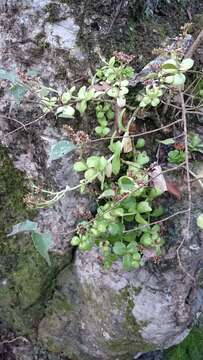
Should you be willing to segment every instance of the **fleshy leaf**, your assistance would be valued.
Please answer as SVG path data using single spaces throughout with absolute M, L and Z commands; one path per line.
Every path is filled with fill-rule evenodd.
M 22 232 L 38 231 L 37 230 L 37 226 L 39 225 L 35 222 L 29 221 L 31 220 L 26 220 L 26 221 L 19 223 L 13 226 L 13 228 L 11 232 L 11 233 L 8 234 L 8 236 L 12 236 Z
M 126 252 L 126 248 L 125 244 L 124 244 L 121 242 L 116 242 L 113 247 L 113 250 L 115 254 L 121 256 L 125 254 Z
M 32 234 L 32 238 L 34 245 L 36 249 L 39 253 L 46 261 L 49 266 L 51 266 L 50 258 L 48 253 L 49 249 L 53 246 L 53 241 L 52 237 L 50 233 L 41 233 L 33 232 Z
M 112 197 L 115 196 L 115 191 L 111 189 L 108 189 L 104 191 L 99 197 L 99 199 Z
M 176 141 L 172 138 L 168 138 L 164 140 L 159 140 L 159 143 L 161 143 L 165 145 L 168 145 L 176 143 L 174 142 Z
M 197 224 L 199 228 L 203 230 L 203 213 L 199 215 L 197 219 Z
M 61 158 L 68 153 L 76 148 L 76 146 L 70 142 L 66 140 L 61 140 L 52 146 L 49 155 L 49 161 L 56 160 Z

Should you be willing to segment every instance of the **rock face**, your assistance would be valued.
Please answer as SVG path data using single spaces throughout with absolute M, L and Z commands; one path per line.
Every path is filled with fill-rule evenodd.
M 2 144 L 0 148 L 0 317 L 3 328 L 9 327 L 38 344 L 34 352 L 31 342 L 25 352 L 18 347 L 16 356 L 27 360 L 43 359 L 60 360 L 59 352 L 73 360 L 131 360 L 143 353 L 169 347 L 179 342 L 188 334 L 193 323 L 201 309 L 203 296 L 200 282 L 195 288 L 192 277 L 198 275 L 201 279 L 202 255 L 202 240 L 195 223 L 195 218 L 201 208 L 200 194 L 197 187 L 193 201 L 193 223 L 191 227 L 191 244 L 184 244 L 180 252 L 183 269 L 177 261 L 176 248 L 181 241 L 186 219 L 179 217 L 169 225 L 166 234 L 167 245 L 168 249 L 158 264 L 150 262 L 140 269 L 132 272 L 124 272 L 118 262 L 110 271 L 105 271 L 101 265 L 99 253 L 95 249 L 89 253 L 78 253 L 74 254 L 68 242 L 78 220 L 78 212 L 89 209 L 93 204 L 92 200 L 77 193 L 70 193 L 52 208 L 42 209 L 36 213 L 25 207 L 24 198 L 28 191 L 28 177 L 50 189 L 62 189 L 68 184 L 73 186 L 78 183 L 79 177 L 72 170 L 75 154 L 71 153 L 61 160 L 49 164 L 48 153 L 52 144 L 58 140 L 67 138 L 66 132 L 51 116 L 35 122 L 29 128 L 16 131 L 20 122 L 24 124 L 37 119 L 41 113 L 40 106 L 24 101 L 21 105 L 14 104 L 6 83 L 2 82 L 2 90 L 0 94 L 0 134 Z M 0 55 L 0 66 L 9 70 L 16 68 L 21 72 L 25 72 L 31 68 L 38 71 L 37 81 L 41 81 L 46 85 L 62 89 L 76 80 L 87 78 L 95 61 L 94 52 L 95 46 L 110 39 L 108 33 L 112 26 L 116 28 L 115 40 L 118 48 L 123 46 L 126 34 L 125 28 L 130 10 L 136 19 L 145 6 L 150 7 L 151 13 L 156 10 L 161 2 L 157 1 L 123 1 L 118 17 L 118 21 L 114 22 L 114 16 L 120 5 L 120 1 L 59 1 L 44 0 L 24 1 L 9 0 L 1 2 L 0 27 L 1 32 L 0 45 L 2 51 Z M 49 231 L 53 234 L 55 245 L 51 257 L 52 265 L 49 269 L 46 264 L 35 251 L 29 236 L 21 235 L 8 240 L 7 235 L 13 225 L 28 218 L 37 221 L 41 231 Z M 179 205 L 182 209 L 187 207 L 187 200 L 182 200 Z M 171 211 L 176 211 L 175 206 L 171 202 Z M 88 125 L 78 124 L 80 129 Z M 38 350 L 40 342 L 44 350 Z
M 41 322 L 39 328 L 39 337 L 48 349 L 56 352 L 60 349 L 74 359 L 104 360 L 117 359 L 131 360 L 135 356 L 141 353 L 169 347 L 180 342 L 187 335 L 196 316 L 201 310 L 203 298 L 203 289 L 194 287 L 193 280 L 178 266 L 175 249 L 171 248 L 170 252 L 161 259 L 158 265 L 151 263 L 136 271 L 128 272 L 123 272 L 119 264 L 115 265 L 110 271 L 105 271 L 100 263 L 98 251 L 94 250 L 89 253 L 77 253 L 74 265 L 70 268 L 65 268 L 58 278 L 57 291 L 54 296 L 53 301 L 48 309 L 48 314 Z M 194 224 L 192 231 L 191 246 L 183 246 L 181 253 L 182 264 L 189 273 L 192 278 L 202 266 L 202 247 L 199 236 Z M 181 241 L 184 219 L 176 219 L 173 228 L 173 235 L 177 236 L 177 240 Z M 55 302 L 59 298 L 64 306 L 56 310 Z M 195 247 L 199 250 L 191 250 Z M 194 198 L 194 205 L 197 205 Z

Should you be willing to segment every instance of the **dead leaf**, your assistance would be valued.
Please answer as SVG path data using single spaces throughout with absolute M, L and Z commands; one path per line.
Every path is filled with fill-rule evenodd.
M 173 182 L 166 180 L 167 190 L 169 193 L 175 197 L 176 197 L 177 200 L 181 200 L 181 193 L 180 189 L 176 183 L 174 182 Z
M 102 82 L 98 84 L 96 84 L 92 87 L 96 90 L 94 91 L 106 91 L 110 89 L 112 87 L 106 82 Z
M 168 191 L 166 181 L 162 172 L 162 170 L 161 166 L 155 163 L 151 169 L 150 170 L 150 176 L 152 177 L 151 181 L 154 187 L 159 189 L 163 192 Z
M 128 153 L 132 151 L 133 147 L 131 137 L 130 139 L 129 134 L 127 131 L 124 135 L 123 140 L 123 149 L 124 153 Z

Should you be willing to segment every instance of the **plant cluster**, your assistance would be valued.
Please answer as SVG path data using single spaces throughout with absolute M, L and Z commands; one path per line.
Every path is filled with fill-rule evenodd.
M 96 72 L 89 85 L 78 89 L 74 86 L 64 92 L 59 92 L 54 89 L 42 87 L 38 93 L 40 97 L 43 110 L 45 114 L 51 111 L 55 113 L 58 118 L 74 118 L 78 114 L 83 115 L 90 104 L 95 110 L 95 116 L 98 123 L 95 129 L 97 135 L 105 139 L 106 146 L 103 154 L 95 153 L 86 159 L 82 158 L 74 164 L 74 170 L 83 174 L 83 178 L 77 186 L 71 188 L 67 185 L 65 189 L 59 192 L 43 191 L 50 199 L 44 202 L 44 205 L 51 205 L 62 197 L 68 191 L 79 189 L 84 192 L 91 183 L 95 182 L 100 186 L 97 213 L 94 219 L 89 221 L 83 221 L 78 224 L 76 233 L 71 242 L 72 246 L 77 246 L 84 251 L 90 251 L 93 246 L 97 246 L 102 250 L 104 265 L 108 267 L 119 258 L 121 258 L 125 269 L 137 268 L 143 264 L 143 255 L 150 257 L 160 255 L 163 242 L 161 225 L 152 223 L 163 214 L 163 208 L 157 205 L 156 198 L 164 193 L 165 188 L 152 181 L 150 159 L 144 148 L 145 142 L 143 138 L 139 138 L 135 144 L 132 140 L 130 134 L 130 127 L 138 112 L 146 108 L 159 106 L 163 96 L 172 91 L 176 93 L 183 89 L 186 79 L 185 74 L 193 65 L 193 60 L 189 59 L 182 60 L 173 54 L 172 58 L 164 62 L 156 73 L 152 73 L 147 76 L 144 87 L 136 96 L 134 107 L 128 105 L 129 80 L 134 74 L 133 68 L 120 62 L 114 56 L 100 68 Z M 57 160 L 77 147 L 68 140 L 62 140 L 52 146 L 50 153 L 50 161 Z M 179 164 L 185 161 L 185 151 L 176 149 L 169 152 L 168 161 L 173 164 Z M 189 136 L 189 147 L 191 151 L 201 151 L 202 145 L 196 135 Z M 174 142 L 172 138 L 161 141 L 170 144 Z

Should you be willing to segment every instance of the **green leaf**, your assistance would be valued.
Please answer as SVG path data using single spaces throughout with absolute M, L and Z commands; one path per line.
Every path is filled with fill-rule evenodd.
M 125 244 L 124 244 L 121 242 L 116 242 L 113 247 L 113 250 L 115 254 L 121 256 L 125 254 L 126 252 L 126 248 Z
M 140 240 L 141 244 L 142 244 L 147 247 L 148 246 L 150 246 L 151 245 L 153 241 L 152 242 L 151 235 L 148 233 L 144 233 L 146 234 L 143 234 Z
M 137 211 L 142 214 L 143 213 L 151 212 L 152 210 L 152 209 L 148 202 L 146 201 L 142 201 L 138 203 L 137 206 Z
M 115 196 L 115 191 L 111 189 L 108 189 L 104 191 L 99 197 L 99 199 L 105 198 L 109 198 Z
M 102 171 L 106 168 L 107 164 L 107 161 L 104 156 L 101 156 L 99 159 L 99 170 Z
M 19 78 L 15 70 L 8 71 L 4 69 L 0 68 L 0 79 L 5 80 L 12 81 L 10 82 L 14 83 L 20 80 L 19 79 Z
M 48 251 L 54 245 L 52 237 L 50 233 L 41 233 L 33 232 L 32 234 L 32 238 L 34 245 L 36 249 L 39 253 L 46 261 L 49 266 L 51 266 L 51 264 Z
M 114 224 L 110 224 L 108 227 L 108 231 L 112 236 L 121 235 L 124 229 L 124 227 L 122 223 L 116 223 Z
M 203 214 L 200 214 L 197 219 L 197 224 L 199 228 L 203 230 Z
M 118 183 L 119 187 L 123 190 L 127 192 L 130 191 L 131 191 L 135 189 L 135 183 L 133 179 L 127 176 L 123 176 L 119 178 Z
M 88 169 L 85 173 L 85 178 L 87 181 L 91 181 L 94 180 L 97 174 L 98 173 L 96 169 L 90 168 L 92 169 Z
M 137 157 L 137 160 L 136 160 L 139 165 L 144 165 L 148 163 L 149 162 L 149 158 L 145 151 L 144 151 L 140 153 L 139 153 Z
M 87 168 L 86 164 L 84 163 L 86 162 L 81 162 L 83 161 L 79 162 L 76 162 L 74 165 L 74 170 L 78 172 L 85 171 Z
M 70 91 L 66 91 L 65 94 L 64 92 L 61 98 L 61 100 L 63 104 L 67 104 L 71 98 L 72 97 L 72 93 Z
M 90 168 L 97 168 L 98 170 L 100 163 L 100 157 L 98 156 L 92 156 L 88 158 L 87 161 L 87 167 Z
M 176 86 L 180 86 L 184 84 L 186 79 L 186 78 L 184 74 L 176 74 L 175 76 L 174 74 L 173 81 L 173 85 Z
M 84 87 L 81 87 L 78 93 L 78 98 L 79 100 L 83 100 L 85 98 L 86 92 L 86 86 L 82 86 Z
M 90 89 L 90 90 L 86 92 L 85 99 L 86 101 L 90 101 L 94 96 L 95 92 L 94 88 Z
M 31 220 L 26 220 L 26 221 L 19 223 L 13 226 L 12 231 L 6 236 L 12 236 L 19 233 L 24 232 L 37 231 L 37 226 L 39 225 L 35 222 L 29 221 Z
M 137 215 L 136 213 L 135 219 L 139 224 L 146 225 L 149 223 L 138 213 Z
M 151 214 L 152 217 L 159 217 L 164 214 L 164 210 L 163 206 L 160 205 L 160 206 L 155 209 Z
M 184 59 L 181 63 L 180 66 L 180 70 L 185 72 L 186 71 L 192 68 L 194 64 L 194 60 L 190 59 L 192 58 L 186 58 L 188 59 Z
M 112 161 L 112 171 L 114 175 L 117 175 L 119 173 L 121 164 L 120 159 L 120 153 L 118 156 L 114 156 L 113 160 Z
M 71 245 L 75 246 L 79 245 L 80 241 L 80 238 L 78 236 L 74 236 L 71 240 Z
M 112 67 L 114 66 L 116 60 L 115 57 L 111 57 L 109 61 L 109 66 Z
M 139 138 L 137 141 L 136 145 L 136 149 L 139 149 L 144 147 L 145 145 L 145 140 L 143 138 Z
M 168 73 L 170 70 L 177 71 L 177 61 L 173 59 L 168 59 L 170 60 L 166 60 L 162 65 L 162 69 L 165 70 L 167 70 Z
M 67 118 L 73 118 L 75 113 L 75 109 L 71 106 L 69 105 L 65 105 L 60 107 L 59 107 L 56 112 L 56 114 L 58 117 Z
M 127 246 L 127 251 L 132 254 L 138 254 L 138 252 L 137 243 L 135 241 L 131 241 Z
M 77 109 L 80 113 L 81 114 L 82 114 L 86 111 L 87 107 L 87 103 L 86 100 L 82 100 L 81 102 L 77 103 L 76 107 Z
M 70 142 L 66 140 L 61 140 L 52 146 L 49 155 L 49 161 L 55 160 L 59 159 L 70 152 L 76 148 L 76 146 Z
M 19 105 L 22 99 L 23 99 L 28 90 L 23 86 L 18 84 L 14 84 L 11 89 L 11 94 L 15 97 L 17 105 L 18 103 Z
M 161 143 L 165 145 L 168 145 L 176 143 L 174 142 L 176 141 L 172 138 L 168 138 L 164 140 L 159 140 L 159 143 Z
M 117 216 L 122 217 L 124 214 L 124 209 L 120 207 L 116 208 L 111 211 L 111 213 L 113 216 Z
M 132 255 L 128 254 L 125 254 L 123 257 L 123 266 L 125 270 L 129 270 L 133 267 L 132 262 L 133 262 Z
M 160 103 L 160 99 L 158 97 L 156 98 L 151 101 L 151 105 L 154 107 L 155 107 Z

